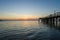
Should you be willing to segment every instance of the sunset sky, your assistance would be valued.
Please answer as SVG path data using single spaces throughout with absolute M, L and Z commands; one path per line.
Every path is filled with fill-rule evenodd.
M 43 17 L 50 14 L 55 13 L 53 12 L 54 10 L 58 12 L 59 10 L 60 12 L 60 0 L 0 0 L 0 19 L 17 19 L 22 18 L 23 19 L 32 18 L 36 18 Z

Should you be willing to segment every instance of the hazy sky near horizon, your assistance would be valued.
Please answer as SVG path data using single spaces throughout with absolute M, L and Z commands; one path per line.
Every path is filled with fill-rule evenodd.
M 60 0 L 0 0 L 0 20 L 2 18 L 3 19 L 7 19 L 20 18 L 31 18 L 42 17 L 53 13 L 54 9 L 56 11 L 60 11 Z

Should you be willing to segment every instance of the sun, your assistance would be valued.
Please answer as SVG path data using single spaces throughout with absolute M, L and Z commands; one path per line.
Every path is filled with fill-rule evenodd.
M 27 17 L 22 18 L 25 20 L 30 19 Z
M 26 20 L 30 18 L 30 16 L 25 15 L 25 17 L 24 15 L 22 19 Z
M 23 18 L 24 20 L 31 19 L 37 18 L 37 16 L 24 16 Z

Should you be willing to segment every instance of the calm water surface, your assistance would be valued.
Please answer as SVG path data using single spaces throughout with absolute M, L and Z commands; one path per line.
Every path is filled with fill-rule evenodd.
M 60 30 L 53 27 L 48 26 L 48 25 L 41 23 L 37 21 L 0 21 L 0 40 L 60 40 Z

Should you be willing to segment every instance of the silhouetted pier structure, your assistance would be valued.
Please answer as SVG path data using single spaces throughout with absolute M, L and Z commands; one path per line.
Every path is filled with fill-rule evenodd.
M 42 18 L 39 18 L 38 21 L 40 20 L 41 21 L 44 23 L 56 25 L 59 25 L 60 23 L 60 12 L 56 12 L 56 13 L 50 15 Z

